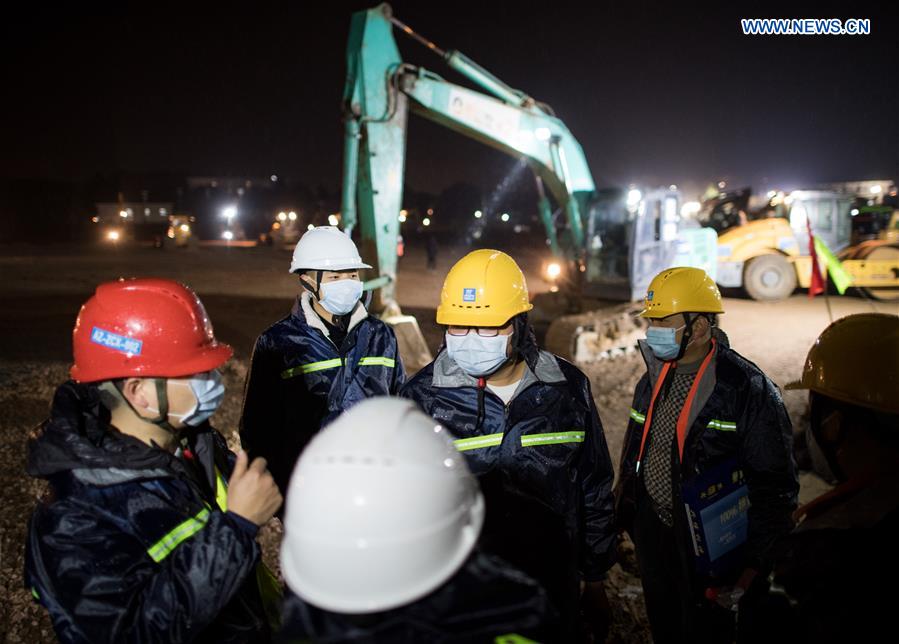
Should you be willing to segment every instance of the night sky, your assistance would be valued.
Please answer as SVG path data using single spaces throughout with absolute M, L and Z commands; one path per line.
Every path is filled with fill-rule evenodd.
M 445 49 L 459 49 L 510 84 L 551 105 L 583 145 L 599 186 L 639 181 L 699 186 L 719 178 L 761 189 L 842 180 L 899 176 L 899 20 L 883 10 L 854 3 L 785 10 L 695 8 L 682 4 L 524 2 L 430 2 L 394 1 L 395 15 Z M 82 179 L 99 172 L 170 172 L 203 175 L 286 176 L 311 185 L 339 185 L 342 141 L 340 109 L 350 12 L 371 5 L 363 2 L 279 3 L 258 2 L 189 10 L 183 6 L 105 13 L 82 6 L 3 21 L 3 127 L 0 131 L 0 177 Z M 408 185 L 435 192 L 459 180 L 487 187 L 501 179 L 514 163 L 504 156 L 413 116 L 409 132 Z M 742 36 L 739 17 L 811 17 L 872 18 L 871 36 Z M 465 82 L 419 45 L 397 34 L 403 57 L 457 82 Z

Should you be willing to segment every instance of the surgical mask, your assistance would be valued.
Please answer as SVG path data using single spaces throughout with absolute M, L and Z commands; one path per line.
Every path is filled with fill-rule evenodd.
M 212 416 L 220 405 L 224 397 L 225 388 L 219 370 L 212 370 L 186 380 L 172 379 L 168 381 L 174 385 L 189 386 L 197 401 L 191 409 L 184 413 L 168 412 L 170 417 L 179 419 L 186 425 L 197 427 Z M 147 408 L 151 412 L 159 413 L 158 409 Z
M 354 279 L 343 279 L 321 284 L 320 289 L 320 303 L 325 310 L 334 315 L 345 315 L 351 312 L 362 296 L 363 288 L 361 281 Z
M 656 327 L 652 326 L 647 329 L 646 336 L 646 341 L 655 356 L 661 360 L 671 360 L 677 357 L 680 351 L 680 344 L 676 339 L 676 332 L 683 329 L 687 326 L 686 325 L 676 328 Z
M 510 336 L 506 335 L 498 335 L 494 337 L 483 337 L 472 331 L 464 336 L 445 335 L 448 356 L 466 373 L 474 377 L 481 377 L 493 373 L 507 361 L 508 340 Z

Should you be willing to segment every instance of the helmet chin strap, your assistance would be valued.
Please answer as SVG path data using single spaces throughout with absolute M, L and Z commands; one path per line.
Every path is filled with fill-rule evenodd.
M 158 401 L 158 409 L 157 416 L 152 418 L 147 418 L 141 415 L 138 411 L 124 395 L 117 385 L 110 381 L 104 382 L 99 385 L 100 391 L 111 396 L 119 402 L 124 402 L 132 411 L 136 416 L 142 420 L 153 424 L 177 437 L 181 433 L 168 421 L 169 411 L 169 404 L 167 394 L 167 379 L 161 378 L 153 378 Z
M 692 324 L 696 318 L 691 319 L 690 314 L 688 313 L 684 313 L 685 327 L 682 337 L 678 354 L 673 359 L 674 362 L 681 360 L 693 335 L 693 326 Z

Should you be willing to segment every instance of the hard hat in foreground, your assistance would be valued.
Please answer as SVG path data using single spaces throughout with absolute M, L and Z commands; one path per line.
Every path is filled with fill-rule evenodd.
M 644 301 L 644 308 L 638 316 L 645 318 L 658 319 L 680 313 L 709 313 L 724 314 L 719 290 L 713 279 L 703 269 L 688 267 L 675 267 L 663 271 L 654 277 L 649 286 Z
M 96 382 L 129 377 L 181 377 L 212 370 L 226 362 L 233 353 L 231 347 L 216 340 L 211 323 L 203 305 L 191 289 L 177 282 L 164 279 L 147 278 L 123 280 L 101 284 L 95 293 L 81 308 L 73 330 L 73 365 L 70 371 L 71 378 L 79 382 Z
M 336 227 L 330 226 L 320 226 L 307 231 L 295 246 L 289 273 L 293 273 L 305 270 L 324 270 L 335 271 L 355 269 L 372 268 L 367 264 L 363 263 L 356 246 L 350 237 Z
M 378 397 L 360 402 L 313 438 L 300 457 L 288 487 L 280 565 L 288 586 L 308 603 L 333 612 L 359 614 L 383 611 L 410 603 L 439 587 L 465 562 L 475 544 L 484 520 L 484 502 L 477 483 L 445 429 L 417 409 L 413 402 L 398 398 Z
M 840 401 L 892 414 L 899 414 L 899 316 L 878 313 L 863 313 L 848 316 L 834 322 L 822 332 L 808 352 L 801 379 L 787 385 L 785 389 L 808 389 Z
M 525 277 L 518 265 L 509 255 L 497 250 L 482 249 L 471 252 L 457 262 L 448 273 L 444 283 L 436 316 L 437 323 L 443 325 L 496 327 L 505 325 L 511 318 L 534 308 L 530 302 Z

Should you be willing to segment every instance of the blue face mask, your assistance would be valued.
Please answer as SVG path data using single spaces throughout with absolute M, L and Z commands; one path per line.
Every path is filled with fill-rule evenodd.
M 665 361 L 672 360 L 677 357 L 680 351 L 680 343 L 676 339 L 677 331 L 684 329 L 686 325 L 677 328 L 655 327 L 648 327 L 646 334 L 646 341 L 655 356 L 659 359 Z
M 356 279 L 343 279 L 335 281 L 322 283 L 320 287 L 321 297 L 319 301 L 323 308 L 333 315 L 346 315 L 354 309 L 363 292 L 362 282 Z
M 508 335 L 498 335 L 494 337 L 481 337 L 475 331 L 470 331 L 466 336 L 454 336 L 446 333 L 446 346 L 449 357 L 467 374 L 474 377 L 482 377 L 493 373 L 507 361 Z
M 188 411 L 184 413 L 169 412 L 168 417 L 178 418 L 186 425 L 197 427 L 214 414 L 220 405 L 224 397 L 225 389 L 220 371 L 215 369 L 194 376 L 188 379 L 169 379 L 170 384 L 190 387 L 197 401 L 195 405 Z M 159 410 L 148 407 L 148 410 L 159 413 Z

